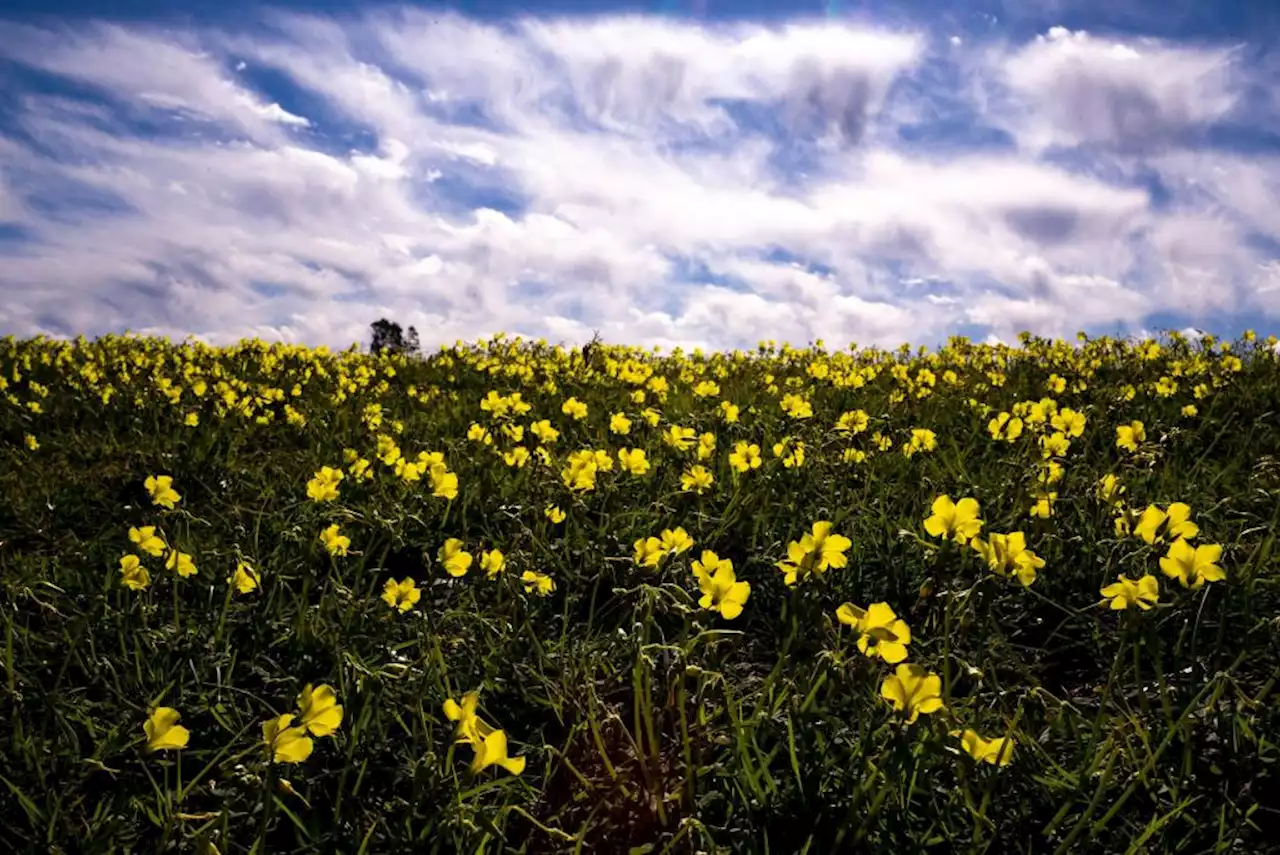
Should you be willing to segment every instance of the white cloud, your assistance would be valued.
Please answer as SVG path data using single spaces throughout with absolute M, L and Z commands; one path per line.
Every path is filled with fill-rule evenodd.
M 1016 92 L 1024 109 L 1015 124 L 1020 138 L 1034 149 L 1082 143 L 1099 143 L 1124 149 L 1141 150 L 1163 147 L 1175 141 L 1182 131 L 1226 116 L 1237 102 L 1232 64 L 1235 53 L 1231 48 L 1196 48 L 1144 39 L 1126 43 L 1056 26 L 1009 56 L 1003 67 L 1005 82 Z
M 888 344 L 932 340 L 973 324 L 1007 341 L 1022 329 L 1067 336 L 1083 326 L 1137 328 L 1154 312 L 1280 311 L 1272 270 L 1249 236 L 1271 229 L 1280 164 L 1178 149 L 1173 129 L 1219 117 L 1234 104 L 1226 50 L 1109 41 L 1057 32 L 1008 53 L 968 41 L 938 47 L 964 60 L 930 66 L 926 34 L 859 29 L 833 24 L 709 25 L 633 16 L 481 23 L 460 16 L 401 10 L 345 21 L 287 15 L 252 33 L 92 25 L 55 31 L 5 25 L 0 54 L 106 91 L 107 103 L 26 91 L 14 119 L 24 136 L 0 137 L 0 219 L 13 218 L 38 240 L 0 263 L 0 289 L 20 296 L 0 310 L 4 331 L 97 332 L 128 327 L 225 341 L 248 335 L 342 345 L 366 338 L 368 323 L 383 314 L 418 327 L 427 345 L 497 331 L 584 341 L 593 333 L 643 344 L 744 346 L 763 338 Z M 919 155 L 898 144 L 899 121 L 924 122 L 941 101 L 1016 132 L 1021 150 L 971 150 L 959 143 Z M 244 64 L 285 77 L 310 106 L 297 116 L 235 74 Z M 1070 167 L 1040 157 L 1042 148 L 1107 144 L 1110 154 Z M 1140 166 L 1158 173 L 1174 198 L 1158 209 L 1137 179 Z M 1146 158 L 1129 143 L 1136 132 L 1164 136 L 1159 156 Z M 1123 112 L 1131 90 L 1156 106 L 1134 119 Z M 159 109 L 192 124 L 143 130 Z M 1054 106 L 1055 92 L 1079 111 Z

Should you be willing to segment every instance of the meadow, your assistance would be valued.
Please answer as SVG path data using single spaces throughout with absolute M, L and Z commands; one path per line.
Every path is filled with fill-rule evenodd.
M 0 341 L 0 850 L 5 852 L 636 853 L 1211 853 L 1280 851 L 1280 559 L 1280 365 L 1274 339 L 1192 340 L 1175 333 L 1144 341 L 1021 337 L 1016 347 L 950 340 L 942 350 L 773 345 L 725 353 L 642 350 L 596 342 L 584 351 L 500 336 L 414 356 L 247 342 L 225 348 L 139 337 Z

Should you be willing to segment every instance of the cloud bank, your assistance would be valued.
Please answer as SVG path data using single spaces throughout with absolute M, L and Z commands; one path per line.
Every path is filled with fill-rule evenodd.
M 132 330 L 226 342 L 249 336 L 342 346 L 367 339 L 368 323 L 384 315 L 417 327 L 427 345 L 503 331 L 578 343 L 593 335 L 647 345 L 746 347 L 761 339 L 894 345 L 946 337 L 1132 331 L 1160 323 L 1213 328 L 1243 316 L 1268 329 L 1280 316 L 1280 143 L 1280 124 L 1265 97 L 1265 66 L 1242 45 L 1108 38 L 1055 27 L 1024 43 L 824 21 L 763 25 L 630 16 L 482 21 L 406 8 L 347 18 L 277 14 L 251 30 L 87 23 L 58 27 L 0 23 L 0 78 L 9 94 L 0 133 L 0 333 L 72 335 Z

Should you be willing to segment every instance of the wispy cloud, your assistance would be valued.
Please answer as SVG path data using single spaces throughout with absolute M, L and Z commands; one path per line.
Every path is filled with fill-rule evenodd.
M 55 28 L 2 24 L 0 58 L 15 108 L 0 129 L 0 327 L 21 334 L 141 330 L 227 341 L 248 335 L 342 345 L 366 338 L 368 323 L 383 314 L 417 326 L 429 343 L 505 331 L 582 341 L 595 329 L 611 340 L 740 347 L 764 338 L 893 344 L 945 336 L 1135 329 L 1171 318 L 1209 328 L 1226 317 L 1278 317 L 1280 156 L 1264 145 L 1278 130 L 1265 112 L 1252 118 L 1267 60 L 1239 45 L 1108 38 L 1053 28 L 1029 40 L 828 22 L 752 25 L 644 17 L 534 18 L 493 22 L 405 8 L 346 18 L 278 14 L 252 30 L 90 23 Z M 1222 130 L 1244 127 L 1263 144 L 1244 154 Z

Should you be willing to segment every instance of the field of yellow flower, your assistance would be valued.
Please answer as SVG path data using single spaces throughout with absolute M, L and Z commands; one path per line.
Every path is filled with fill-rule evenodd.
M 247 342 L 227 349 L 133 337 L 0 341 L 0 852 L 614 853 L 763 852 L 1213 853 L 1280 851 L 1280 365 L 1274 344 L 1246 333 L 1239 341 L 1021 338 L 1018 348 L 952 339 L 941 352 L 762 345 L 749 353 L 664 353 L 594 343 L 586 352 L 500 336 L 417 358 Z

